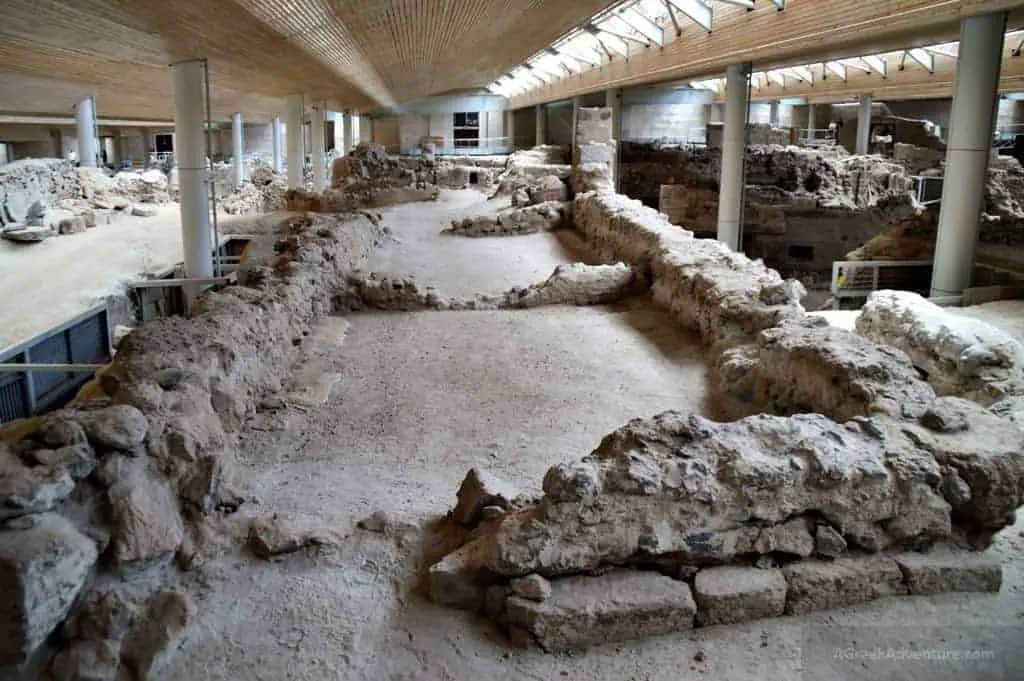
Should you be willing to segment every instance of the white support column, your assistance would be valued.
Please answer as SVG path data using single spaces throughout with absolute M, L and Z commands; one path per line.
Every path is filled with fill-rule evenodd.
M 576 160 L 577 138 L 577 131 L 579 119 L 579 108 L 581 107 L 582 97 L 578 96 L 572 98 L 571 135 L 571 158 L 574 165 L 578 162 Z
M 860 98 L 858 107 L 857 132 L 855 151 L 856 155 L 865 155 L 870 153 L 870 137 L 873 101 L 871 94 L 863 94 Z
M 303 146 L 303 117 L 304 107 L 302 94 L 291 94 L 286 99 L 286 132 L 287 168 L 288 188 L 293 189 L 302 189 L 304 185 L 303 178 L 304 153 Z
M 619 191 L 620 183 L 620 174 L 619 170 L 620 164 L 621 135 L 622 125 L 621 88 L 613 88 L 605 91 L 605 106 L 611 109 L 612 115 L 611 123 L 612 127 L 612 140 L 615 145 L 615 156 L 612 168 L 612 180 L 616 191 Z
M 813 139 L 814 131 L 816 127 L 815 112 L 815 105 L 811 103 L 808 103 L 807 122 L 807 127 L 809 131 L 809 135 L 808 139 L 809 141 Z
M 273 164 L 273 170 L 277 173 L 281 173 L 283 169 L 282 146 L 282 128 L 280 116 L 276 116 L 273 120 L 272 124 Z
M 717 238 L 734 250 L 740 249 L 744 195 L 744 170 L 748 105 L 748 86 L 750 71 L 748 64 L 731 64 L 727 69 L 726 103 L 721 160 Z
M 232 154 L 234 174 L 234 187 L 240 187 L 244 182 L 244 164 L 243 160 L 244 148 L 244 133 L 241 113 L 237 112 L 232 115 Z
M 511 152 L 515 151 L 515 113 L 514 109 L 506 109 L 504 112 L 503 135 L 506 139 L 506 148 Z
M 769 122 L 770 126 L 774 128 L 779 127 L 780 102 L 778 100 L 774 100 L 770 103 Z
M 313 192 L 323 192 L 327 186 L 325 159 L 325 134 L 324 115 L 321 108 L 314 106 L 311 111 L 310 118 L 310 151 L 313 176 Z
M 347 110 L 341 114 L 342 116 L 343 135 L 342 133 L 343 144 L 341 150 L 342 154 L 347 154 L 351 151 L 354 144 L 353 125 L 352 111 Z
M 76 115 L 78 151 L 79 161 L 82 166 L 89 167 L 97 167 L 97 150 L 95 104 L 94 98 L 90 96 L 82 100 L 76 108 Z
M 992 13 L 962 19 L 949 135 L 931 290 L 932 297 L 958 296 L 970 286 L 984 197 L 984 187 L 991 150 L 998 100 L 998 88 L 1006 21 L 1006 13 Z
M 547 141 L 547 114 L 546 105 L 542 104 L 538 104 L 535 108 L 536 119 L 535 130 L 535 142 L 536 146 L 546 145 Z
M 204 134 L 205 126 L 205 61 L 195 60 L 173 64 L 175 120 L 175 154 L 178 168 L 185 276 L 189 278 L 213 277 L 212 243 L 208 189 L 208 174 Z M 199 286 L 189 285 L 184 288 L 186 307 L 189 310 L 200 290 Z

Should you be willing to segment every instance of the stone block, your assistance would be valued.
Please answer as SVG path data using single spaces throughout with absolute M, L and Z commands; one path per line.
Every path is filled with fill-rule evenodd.
M 551 597 L 541 603 L 512 595 L 506 602 L 509 627 L 527 630 L 542 648 L 550 652 L 577 649 L 605 643 L 617 642 L 687 630 L 693 628 L 696 609 L 689 585 L 654 572 L 617 571 L 598 576 L 574 576 L 553 581 Z
M 55 514 L 44 514 L 16 520 L 0 531 L 0 659 L 0 666 L 23 664 L 67 615 L 98 557 L 95 544 L 76 529 L 70 522 Z
M 157 215 L 159 211 L 158 206 L 146 204 L 137 204 L 132 207 L 131 214 L 138 217 L 152 217 Z
M 928 553 L 908 553 L 897 555 L 895 559 L 903 573 L 911 594 L 932 594 L 952 592 L 982 592 L 995 593 L 1000 590 L 1002 582 L 1002 569 L 998 560 L 986 554 L 961 551 L 938 550 Z
M 477 468 L 473 468 L 468 472 L 457 493 L 458 502 L 453 512 L 454 518 L 457 522 L 468 525 L 474 524 L 480 520 L 482 509 L 489 506 L 497 506 L 507 510 L 511 507 L 513 502 L 518 495 L 518 490 L 510 483 L 484 470 Z
M 64 218 L 58 224 L 58 232 L 63 235 L 82 233 L 82 232 L 86 231 L 87 225 L 85 219 L 79 215 L 74 217 Z
M 696 576 L 694 582 L 694 595 L 698 610 L 697 622 L 702 625 L 728 624 L 755 619 L 782 616 L 786 605 L 787 583 L 780 569 L 761 569 L 749 567 L 721 566 L 702 570 Z
M 871 601 L 886 596 L 907 594 L 907 588 L 903 581 L 903 573 L 894 559 L 880 556 L 842 558 L 829 562 L 811 560 L 794 563 L 782 569 L 788 584 L 786 613 L 797 615 L 819 610 L 837 608 Z
M 472 542 L 451 553 L 428 569 L 427 582 L 428 595 L 433 602 L 453 608 L 474 611 L 484 611 L 486 604 L 486 596 L 488 588 L 494 585 L 494 580 L 482 566 L 481 556 L 484 546 L 479 542 Z

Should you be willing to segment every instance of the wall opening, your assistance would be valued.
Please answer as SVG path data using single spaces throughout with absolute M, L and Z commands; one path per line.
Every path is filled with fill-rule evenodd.
M 478 148 L 480 139 L 480 119 L 479 112 L 462 112 L 454 114 L 453 136 L 455 148 Z

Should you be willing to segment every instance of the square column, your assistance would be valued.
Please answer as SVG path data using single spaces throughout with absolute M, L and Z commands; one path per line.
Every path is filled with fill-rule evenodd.
M 507 140 L 506 148 L 511 152 L 515 150 L 515 113 L 513 109 L 506 109 L 504 112 L 504 136 Z
M 999 12 L 962 19 L 948 144 L 931 289 L 931 297 L 959 296 L 970 285 L 984 199 L 984 187 L 991 150 L 998 102 L 998 89 L 1006 24 L 1006 13 Z
M 303 120 L 304 107 L 302 94 L 291 94 L 286 99 L 286 132 L 287 170 L 288 188 L 293 189 L 302 189 L 304 185 L 303 178 L 304 155 L 303 142 Z
M 343 154 L 348 154 L 352 149 L 354 145 L 353 115 L 351 111 L 346 110 L 342 115 L 342 136 L 343 142 L 341 150 Z
M 863 94 L 859 100 L 857 126 L 857 133 L 855 151 L 856 155 L 866 155 L 870 153 L 870 138 L 872 111 L 873 100 L 871 94 Z
M 205 139 L 205 61 L 195 60 L 173 64 L 175 119 L 175 152 L 179 177 L 180 197 L 179 201 L 182 226 L 185 276 L 189 278 L 213 277 L 213 242 L 210 227 L 210 214 L 208 178 Z M 185 288 L 186 308 L 190 309 L 202 287 L 188 284 Z
M 723 132 L 719 189 L 719 202 L 717 238 L 734 250 L 741 250 L 742 224 L 745 189 L 745 158 L 749 79 L 751 71 L 749 64 L 732 64 L 727 67 L 725 122 Z
M 780 101 L 775 100 L 770 103 L 769 119 L 769 123 L 771 127 L 775 128 L 779 127 Z

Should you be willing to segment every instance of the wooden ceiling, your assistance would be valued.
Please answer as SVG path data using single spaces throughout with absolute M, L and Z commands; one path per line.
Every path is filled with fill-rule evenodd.
M 212 107 L 218 119 L 240 110 L 251 119 L 266 120 L 280 112 L 284 95 L 303 91 L 308 102 L 323 101 L 329 109 L 370 109 L 450 91 L 485 87 L 504 71 L 549 44 L 566 31 L 611 4 L 614 0 L 0 0 L 0 112 L 67 113 L 70 103 L 92 92 L 102 116 L 166 119 L 173 114 L 170 63 L 181 59 L 206 58 L 210 63 Z

